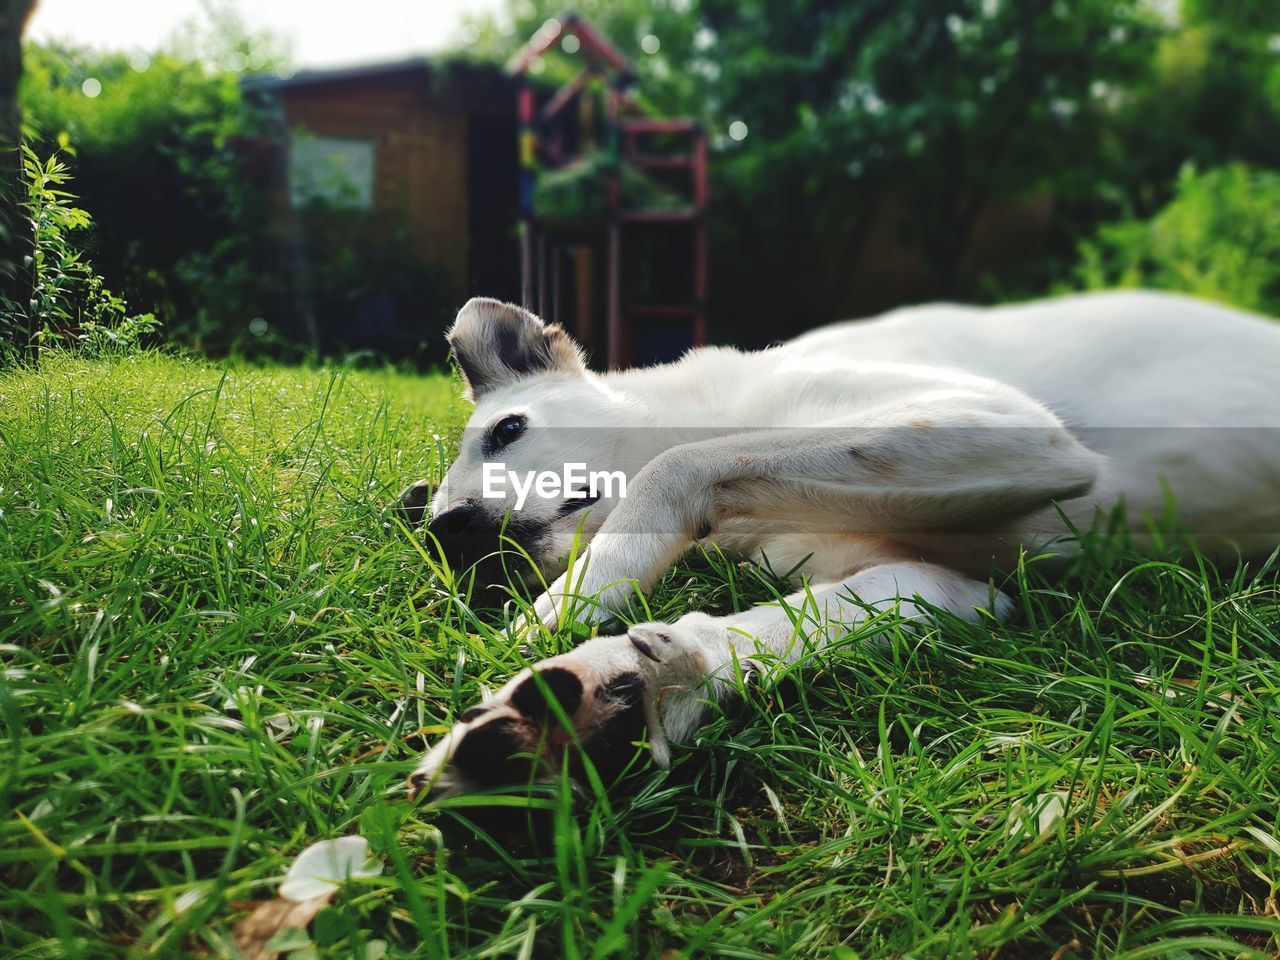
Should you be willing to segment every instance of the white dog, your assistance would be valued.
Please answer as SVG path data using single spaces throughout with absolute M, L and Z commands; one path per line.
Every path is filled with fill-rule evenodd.
M 1140 539 L 1173 498 L 1181 521 L 1210 555 L 1271 550 L 1280 535 L 1280 323 L 1172 294 L 1119 291 L 986 309 L 938 305 L 899 310 L 875 320 L 838 324 L 757 353 L 704 347 L 671 364 L 607 374 L 589 373 L 567 333 L 514 305 L 478 298 L 463 306 L 448 338 L 476 406 L 458 458 L 431 501 L 429 530 L 458 565 L 496 554 L 501 535 L 519 543 L 551 586 L 535 603 L 536 615 L 549 627 L 570 612 L 578 619 L 603 619 L 653 584 L 692 544 L 712 542 L 803 578 L 808 588 L 785 601 L 720 618 L 694 612 L 670 624 L 644 623 L 619 636 L 599 637 L 521 673 L 489 701 L 464 713 L 453 731 L 430 751 L 411 781 L 439 796 L 519 780 L 581 760 L 575 739 L 606 776 L 633 759 L 646 731 L 653 761 L 667 764 L 670 742 L 687 738 L 701 722 L 706 701 L 728 696 L 744 663 L 762 652 L 786 660 L 840 638 L 874 611 L 894 607 L 911 617 L 936 608 L 961 617 L 1007 619 L 1013 604 L 987 582 L 992 569 L 1009 568 L 1023 550 L 1071 552 L 1069 534 L 1122 504 L 1133 534 Z M 515 473 L 561 469 L 568 461 L 626 475 L 626 496 L 542 488 L 513 511 L 514 497 L 483 496 L 497 462 Z M 427 488 L 418 486 L 403 501 L 422 513 Z M 566 562 L 578 537 L 590 544 L 570 567 Z

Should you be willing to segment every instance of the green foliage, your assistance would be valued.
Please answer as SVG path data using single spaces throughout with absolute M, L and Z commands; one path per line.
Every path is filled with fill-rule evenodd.
M 1280 170 L 1280 52 L 1273 37 L 1280 36 L 1280 4 L 1247 0 L 1189 0 L 1184 5 L 1184 22 L 1160 36 L 1148 80 L 1125 91 L 1107 126 L 1107 164 L 1096 186 L 1104 205 L 1098 209 L 1108 217 L 1149 217 L 1172 198 L 1180 172 L 1188 163 L 1203 170 L 1235 163 Z M 1075 235 L 1093 232 L 1086 228 Z
M 83 236 L 93 223 L 86 211 L 74 205 L 75 196 L 65 189 L 71 178 L 66 161 L 57 152 L 43 160 L 25 143 L 22 152 L 26 196 L 19 205 L 31 228 L 33 243 L 29 264 L 32 297 L 28 303 L 17 303 L 0 294 L 0 361 L 11 362 L 24 358 L 13 355 L 10 344 L 24 341 L 15 336 L 19 327 L 33 334 L 30 344 L 37 349 L 75 344 L 85 357 L 102 357 L 137 350 L 145 337 L 161 326 L 152 314 L 131 315 L 125 300 L 111 292 L 84 253 Z
M 1082 244 L 1078 279 L 1085 287 L 1142 286 L 1183 291 L 1246 308 L 1280 316 L 1280 173 L 1234 165 L 1200 173 L 1188 167 L 1178 179 L 1176 197 L 1150 220 L 1130 220 L 1102 227 L 1095 238 Z
M 458 305 L 456 292 L 445 268 L 424 262 L 416 252 L 411 232 L 405 223 L 388 222 L 386 215 L 314 202 L 296 212 L 302 240 L 294 272 L 297 283 L 295 306 L 300 306 L 305 326 L 301 339 L 314 350 L 345 354 L 370 350 L 395 358 L 444 357 L 444 332 Z
M 127 56 L 27 45 L 23 100 L 27 123 L 48 140 L 60 136 L 75 145 L 77 185 L 97 224 L 94 258 L 99 268 L 132 302 L 168 319 L 173 334 L 194 343 L 223 340 L 228 329 L 243 329 L 255 312 L 270 256 L 270 237 L 262 191 L 245 173 L 233 149 L 237 137 L 248 135 L 256 119 L 241 103 L 236 76 L 173 55 L 158 54 L 138 63 Z M 82 84 L 91 77 L 101 85 L 101 92 L 91 99 L 82 92 Z
M 721 161 L 732 229 L 751 223 L 748 241 L 772 252 L 772 274 L 797 277 L 784 296 L 822 316 L 841 298 L 862 310 L 882 308 L 899 301 L 976 295 L 974 268 L 966 266 L 980 218 L 998 205 L 1049 191 L 1060 217 L 1091 201 L 1107 161 L 1104 132 L 1115 92 L 1142 80 L 1158 28 L 1141 0 L 1087 0 L 1076 3 L 911 0 L 899 3 L 860 2 L 842 5 L 702 0 L 701 8 L 716 38 L 708 52 L 722 68 L 719 79 L 725 113 L 739 116 L 750 126 L 749 138 Z M 877 222 L 904 248 L 909 287 L 887 285 L 879 297 L 848 289 L 849 263 L 870 254 Z M 820 246 L 769 243 L 772 236 L 801 236 L 808 231 Z M 760 270 L 760 264 L 743 262 L 729 279 Z
M 1267 0 L 1187 0 L 1178 18 L 1164 17 L 1146 0 L 1086 0 L 1076 3 L 997 0 L 861 0 L 837 5 L 818 0 L 694 0 L 666 3 L 624 2 L 580 4 L 578 9 L 634 60 L 644 94 L 663 111 L 694 116 L 709 125 L 713 145 L 712 316 L 735 318 L 729 335 L 737 341 L 776 339 L 780 317 L 805 317 L 805 323 L 940 296 L 1036 295 L 1074 275 L 1078 244 L 1106 222 L 1150 217 L 1172 199 L 1179 170 L 1190 161 L 1203 170 L 1238 162 L 1280 170 L 1280 5 Z M 503 15 L 477 20 L 473 51 L 506 57 L 560 8 L 551 0 L 512 0 Z M 983 218 L 1031 201 L 1043 212 L 1042 227 L 1021 227 L 1025 242 L 982 261 Z M 748 125 L 747 139 L 735 143 L 725 135 L 735 119 Z M 650 32 L 661 40 L 658 53 L 644 54 L 638 41 Z M 544 76 L 562 78 L 559 53 L 548 59 Z
M 60 137 L 76 146 L 74 166 L 83 204 L 97 223 L 91 253 L 98 269 L 132 303 L 165 318 L 171 337 L 208 352 L 268 353 L 290 358 L 359 349 L 378 339 L 367 332 L 394 324 L 405 335 L 393 345 L 396 356 L 422 358 L 424 341 L 439 355 L 443 350 L 441 334 L 457 295 L 436 266 L 421 262 L 404 226 L 369 215 L 314 206 L 297 214 L 297 233 L 287 232 L 271 214 L 278 201 L 281 131 L 272 103 L 243 96 L 237 69 L 270 67 L 273 56 L 258 44 L 236 39 L 236 23 L 223 23 L 221 39 L 214 46 L 189 39 L 185 53 L 158 53 L 142 58 L 28 44 L 22 98 L 29 125 L 49 142 Z M 102 89 L 92 98 L 81 87 L 91 77 Z
M 562 222 L 603 217 L 606 211 L 606 187 L 611 171 L 611 160 L 600 150 L 576 162 L 543 174 L 538 179 L 535 190 L 535 206 L 540 217 Z M 658 210 L 679 208 L 687 202 L 680 194 L 629 164 L 623 164 L 620 173 L 621 203 L 628 209 Z

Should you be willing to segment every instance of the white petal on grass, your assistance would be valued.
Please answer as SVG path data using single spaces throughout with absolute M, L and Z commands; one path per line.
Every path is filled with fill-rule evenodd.
M 287 713 L 279 713 L 262 720 L 263 731 L 273 740 L 281 739 L 295 729 L 297 725 Z
M 34 822 L 50 813 L 55 809 L 53 804 L 48 798 L 42 798 L 35 806 L 28 815 L 28 819 Z
M 302 901 L 333 892 L 341 882 L 352 878 L 377 876 L 382 870 L 382 863 L 370 859 L 368 841 L 360 836 L 349 836 L 319 842 L 307 848 L 295 859 L 279 889 L 279 895 L 287 900 Z
M 1011 806 L 1008 822 L 1009 835 L 1012 840 L 1024 836 L 1031 841 L 1039 841 L 1047 838 L 1065 817 L 1068 806 L 1069 797 L 1065 791 L 1058 791 L 1042 795 L 1026 803 L 1018 801 Z

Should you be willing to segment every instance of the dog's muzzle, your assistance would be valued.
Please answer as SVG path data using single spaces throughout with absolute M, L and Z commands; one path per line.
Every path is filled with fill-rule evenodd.
M 485 523 L 481 508 L 468 503 L 447 510 L 432 518 L 427 525 L 427 532 L 440 543 L 447 559 L 463 564 L 473 563 L 497 549 L 499 545 L 497 525 Z
M 518 584 L 528 577 L 534 570 L 526 553 L 536 561 L 540 538 L 536 530 L 514 518 L 504 524 L 500 516 L 473 501 L 464 501 L 429 519 L 429 504 L 435 490 L 427 483 L 418 483 L 408 488 L 402 495 L 396 508 L 402 519 L 411 526 L 421 526 L 425 521 L 429 545 L 438 544 L 440 556 L 454 572 L 473 585 L 470 595 L 472 606 L 499 606 L 510 596 L 505 586 Z
M 492 516 L 474 501 L 465 501 L 430 518 L 429 509 L 435 490 L 428 482 L 419 482 L 409 487 L 401 496 L 395 509 L 405 523 L 416 528 L 425 522 L 429 540 L 439 544 L 442 557 L 453 570 L 460 572 L 493 554 L 500 546 L 499 527 Z

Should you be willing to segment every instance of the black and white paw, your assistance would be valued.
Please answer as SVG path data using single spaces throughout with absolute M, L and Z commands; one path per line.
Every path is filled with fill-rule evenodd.
M 650 710 L 646 707 L 650 673 L 643 659 L 622 636 L 592 639 L 568 654 L 542 661 L 514 678 L 486 702 L 462 713 L 456 726 L 427 753 L 410 779 L 410 790 L 437 799 L 489 788 L 551 781 L 567 765 L 570 776 L 579 778 L 584 768 L 584 754 L 607 785 L 618 778 L 635 761 L 649 727 Z
M 606 786 L 635 764 L 638 752 L 647 746 L 651 761 L 664 769 L 671 763 L 668 739 L 680 741 L 697 729 L 703 719 L 710 660 L 699 633 L 664 624 L 641 624 L 625 635 L 592 639 L 572 651 L 524 670 L 486 702 L 462 713 L 456 726 L 427 753 L 410 779 L 411 790 L 438 799 L 492 787 L 524 785 L 552 780 L 567 766 L 571 777 L 580 778 L 587 757 Z

